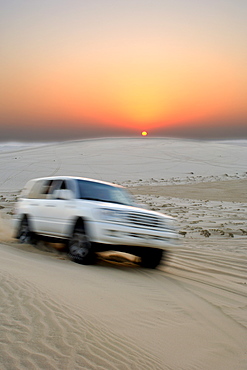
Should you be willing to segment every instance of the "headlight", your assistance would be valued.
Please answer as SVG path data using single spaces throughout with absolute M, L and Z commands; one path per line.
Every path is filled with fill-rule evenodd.
M 122 222 L 124 219 L 124 213 L 118 210 L 108 209 L 106 208 L 103 208 L 95 210 L 95 216 L 96 218 L 104 221 L 113 222 Z

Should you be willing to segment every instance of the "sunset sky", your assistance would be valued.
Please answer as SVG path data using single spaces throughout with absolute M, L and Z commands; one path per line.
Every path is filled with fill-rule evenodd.
M 140 136 L 143 130 L 148 131 L 148 136 L 170 136 L 200 138 L 247 138 L 247 0 L 94 0 L 0 0 L 0 31 L 1 73 L 0 84 L 0 141 L 12 140 L 60 140 L 107 136 Z

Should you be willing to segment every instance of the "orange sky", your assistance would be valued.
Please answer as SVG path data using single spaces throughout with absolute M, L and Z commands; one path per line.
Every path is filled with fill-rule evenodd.
M 2 27 L 1 38 L 3 61 L 1 70 L 0 107 L 0 140 L 17 140 L 24 137 L 23 133 L 32 127 L 32 138 L 37 141 L 43 131 L 45 138 L 60 139 L 72 138 L 78 134 L 92 136 L 120 133 L 134 134 L 143 130 L 165 134 L 165 129 L 196 127 L 199 135 L 201 126 L 207 126 L 209 130 L 222 127 L 222 136 L 230 128 L 236 127 L 236 134 L 246 132 L 247 138 L 247 68 L 247 5 L 245 1 L 227 1 L 223 2 L 205 1 L 198 2 L 177 0 L 171 5 L 169 1 L 127 1 L 121 5 L 113 1 L 96 1 L 89 5 L 83 2 L 50 0 L 35 4 L 28 2 L 13 2 L 3 5 L 0 14 Z

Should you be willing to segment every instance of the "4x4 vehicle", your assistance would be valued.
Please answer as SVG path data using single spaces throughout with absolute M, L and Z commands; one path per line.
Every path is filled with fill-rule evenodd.
M 177 237 L 173 218 L 163 214 L 141 208 L 136 204 L 132 196 L 124 187 L 101 181 L 77 177 L 49 177 L 30 180 L 25 186 L 17 203 L 14 221 L 15 235 L 22 243 L 29 243 L 43 237 L 47 237 L 52 241 L 62 241 L 66 243 L 69 256 L 73 261 L 83 264 L 89 264 L 93 263 L 96 252 L 111 250 L 130 253 L 139 257 L 141 265 L 145 267 L 154 268 L 159 264 L 166 245 L 175 242 Z

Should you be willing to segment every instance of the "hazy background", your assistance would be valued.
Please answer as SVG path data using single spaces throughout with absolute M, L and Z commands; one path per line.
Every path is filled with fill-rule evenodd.
M 138 136 L 142 130 L 147 130 L 150 136 L 171 136 L 211 138 L 247 138 L 247 0 L 124 0 L 41 0 L 0 0 L 0 50 L 1 54 L 0 85 L 0 141 L 13 140 L 64 140 L 68 139 L 107 136 Z

